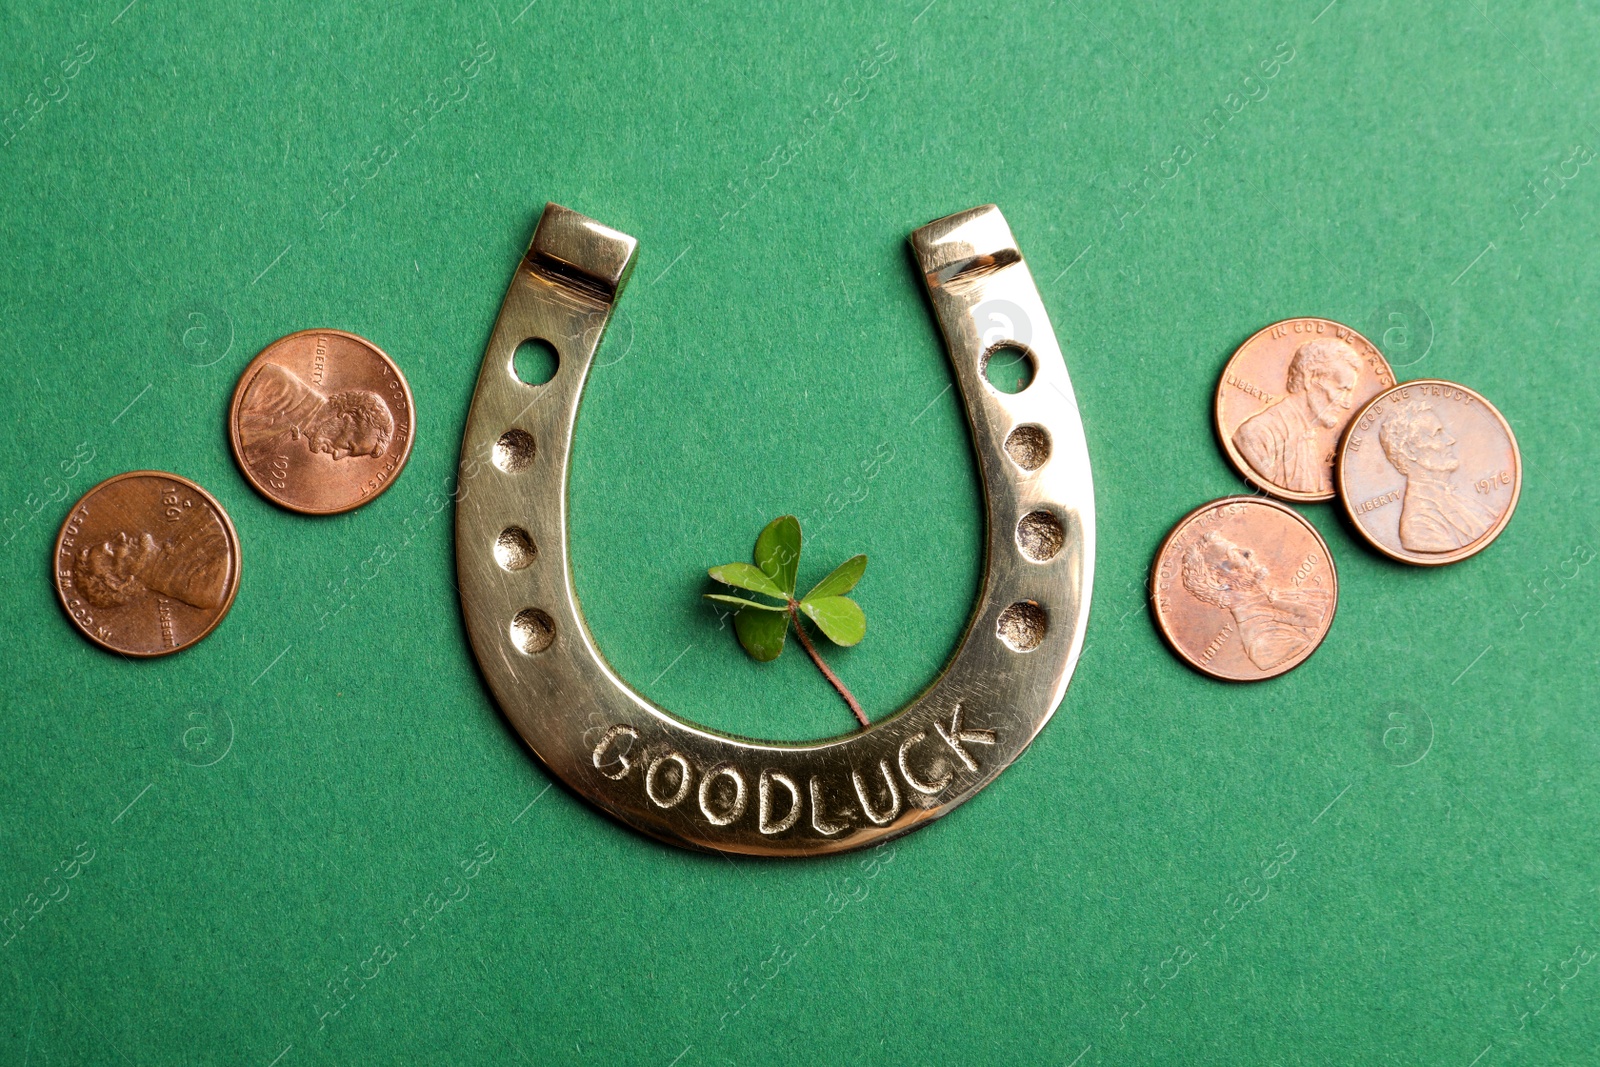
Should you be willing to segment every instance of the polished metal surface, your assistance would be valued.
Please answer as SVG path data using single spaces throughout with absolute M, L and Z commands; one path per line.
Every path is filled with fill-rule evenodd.
M 463 611 L 475 655 L 498 703 L 530 747 L 569 787 L 631 826 L 677 845 L 733 853 L 785 856 L 824 854 L 872 845 L 922 826 L 971 798 L 1021 754 L 1061 702 L 1084 641 L 1095 548 L 1093 494 L 1087 448 L 1066 367 L 1035 284 L 999 209 L 991 204 L 938 220 L 914 232 L 911 241 L 949 350 L 977 454 L 986 509 L 986 566 L 977 602 L 958 649 L 937 679 L 912 704 L 858 732 L 813 743 L 774 743 L 724 735 L 692 724 L 644 699 L 612 671 L 583 621 L 568 558 L 567 499 L 574 429 L 591 360 L 634 260 L 635 240 L 554 204 L 547 205 L 527 253 L 516 270 L 486 350 L 464 436 L 457 516 L 457 564 Z M 1032 383 L 1009 396 L 985 380 L 984 365 L 992 352 L 1019 348 L 1034 366 Z M 548 341 L 560 357 L 555 376 L 543 385 L 525 385 L 514 372 L 514 350 L 527 338 Z

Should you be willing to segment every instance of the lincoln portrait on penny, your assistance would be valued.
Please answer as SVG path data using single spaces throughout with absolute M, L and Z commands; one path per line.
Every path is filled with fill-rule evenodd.
M 1351 409 L 1361 366 L 1360 355 L 1346 342 L 1332 338 L 1318 338 L 1299 345 L 1286 370 L 1285 396 L 1238 426 L 1231 442 L 1256 473 L 1274 485 L 1294 492 L 1319 493 L 1328 489 L 1328 453 L 1332 444 L 1327 431 L 1340 424 Z
M 371 391 L 352 389 L 325 395 L 286 368 L 268 361 L 253 377 L 242 396 L 237 427 L 246 464 L 254 468 L 298 442 L 314 453 L 325 453 L 336 461 L 355 456 L 382 457 L 394 433 L 394 418 L 382 398 Z
M 1181 575 L 1184 588 L 1200 602 L 1229 611 L 1233 615 L 1245 653 L 1262 672 L 1272 670 L 1294 658 L 1316 639 L 1332 603 L 1329 591 L 1318 587 L 1281 587 L 1271 582 L 1270 570 L 1256 561 L 1252 550 L 1233 543 L 1216 530 L 1199 537 L 1185 552 Z
M 1459 490 L 1451 477 L 1460 465 L 1456 440 L 1427 400 L 1403 400 L 1386 412 L 1378 433 L 1380 445 L 1391 465 L 1407 479 L 1397 531 L 1402 547 L 1412 552 L 1439 553 L 1457 550 L 1478 539 L 1493 526 L 1499 516 L 1485 503 Z
M 120 531 L 109 540 L 81 549 L 73 564 L 73 584 L 88 602 L 100 608 L 119 607 L 149 594 L 170 598 L 200 609 L 212 609 L 222 605 L 227 597 L 231 552 L 226 532 L 216 519 L 206 512 L 186 512 L 172 528 L 164 531 L 161 541 L 148 531 L 131 533 Z

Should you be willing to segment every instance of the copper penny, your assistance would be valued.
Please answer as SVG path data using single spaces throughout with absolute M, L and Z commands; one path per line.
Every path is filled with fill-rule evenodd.
M 263 496 L 287 509 L 307 514 L 334 514 L 354 509 L 379 496 L 399 476 L 414 443 L 415 413 L 409 385 L 394 362 L 376 346 L 359 336 L 336 330 L 305 330 L 285 336 L 265 348 L 245 369 L 236 388 L 230 410 L 230 435 L 234 454 L 247 479 Z
M 1433 379 L 1404 382 L 1381 393 L 1361 410 L 1351 424 L 1339 453 L 1339 495 L 1356 530 L 1383 554 L 1403 562 L 1427 566 L 1452 563 L 1475 554 L 1492 542 L 1508 524 L 1520 494 L 1521 462 L 1516 440 L 1504 417 L 1481 394 L 1455 383 Z
M 208 635 L 229 611 L 238 590 L 241 568 L 240 540 L 228 515 L 213 497 L 190 480 L 160 471 L 134 471 L 115 476 L 90 489 L 70 511 L 56 540 L 52 564 L 54 584 L 62 604 L 75 626 L 94 643 L 127 656 L 154 657 L 185 649 Z
M 1338 579 L 1327 545 L 1314 527 L 1294 510 L 1277 502 L 1249 496 L 1233 496 L 1210 502 L 1181 518 L 1158 549 L 1152 575 L 1154 613 L 1161 631 L 1181 658 L 1200 672 L 1225 681 L 1256 681 L 1283 674 L 1308 659 L 1331 627 L 1337 603 Z
M 1396 380 L 1380 350 L 1353 329 L 1330 320 L 1310 317 L 1284 320 L 1260 330 L 1243 343 L 1228 362 L 1218 383 L 1214 413 L 1216 429 L 1229 459 L 1248 481 L 1271 495 L 1298 503 L 1332 500 L 1335 455 L 1340 437 L 1354 412 Z

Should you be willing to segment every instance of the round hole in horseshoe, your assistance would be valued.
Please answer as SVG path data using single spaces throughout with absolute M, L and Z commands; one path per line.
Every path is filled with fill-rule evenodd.
M 532 464 L 536 451 L 536 445 L 533 437 L 524 430 L 514 428 L 503 433 L 497 440 L 492 451 L 492 460 L 495 466 L 505 473 L 518 473 Z
M 559 366 L 559 356 L 552 343 L 540 338 L 530 338 L 520 343 L 514 353 L 512 363 L 516 377 L 522 382 L 529 385 L 540 385 L 549 382 L 554 376 Z
M 544 611 L 538 609 L 524 608 L 515 615 L 510 626 L 511 639 L 516 648 L 524 654 L 531 655 L 544 651 L 553 643 L 555 632 L 554 620 Z
M 1040 509 L 1024 515 L 1019 521 L 1016 528 L 1016 542 L 1023 555 L 1031 561 L 1041 563 L 1050 561 L 1059 553 L 1065 542 L 1065 530 L 1061 521 L 1049 511 Z
M 1039 426 L 1025 425 L 1013 429 L 1006 439 L 1004 446 L 1007 453 L 1018 466 L 1027 471 L 1035 471 L 1047 462 L 1051 453 L 1051 444 L 1048 432 Z
M 537 553 L 536 545 L 527 531 L 517 526 L 509 526 L 497 536 L 494 552 L 496 561 L 503 570 L 514 572 L 524 569 L 532 563 Z
M 990 387 L 1003 394 L 1019 394 L 1030 385 L 1035 375 L 1035 362 L 1032 354 L 1026 347 L 1008 341 L 987 350 L 982 357 L 982 372 Z
M 1013 603 L 1002 611 L 998 617 L 996 631 L 1001 641 L 1014 651 L 1027 652 L 1034 650 L 1042 643 L 1048 628 L 1047 616 L 1043 608 L 1035 601 L 1025 600 Z

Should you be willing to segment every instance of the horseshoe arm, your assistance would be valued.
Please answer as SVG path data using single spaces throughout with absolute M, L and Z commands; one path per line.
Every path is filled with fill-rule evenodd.
M 859 732 L 804 745 L 764 742 L 708 731 L 646 701 L 611 670 L 584 624 L 570 567 L 567 525 L 570 455 L 583 386 L 608 318 L 633 266 L 635 240 L 551 203 L 514 275 L 488 343 L 464 434 L 457 497 L 457 567 L 463 613 L 474 654 L 499 705 L 529 746 L 569 787 L 624 822 L 668 842 L 714 851 L 781 856 L 825 854 L 879 843 L 945 814 L 977 793 L 1022 753 L 1060 704 L 1081 650 L 1088 616 L 1094 549 L 1093 491 L 1086 444 L 1067 370 L 1036 286 L 998 207 L 986 205 L 917 229 L 911 240 L 955 369 L 982 477 L 987 529 L 984 580 L 961 644 L 938 678 L 907 707 Z M 1020 348 L 1034 366 L 1033 382 L 1016 395 L 1000 394 L 987 384 L 982 365 L 1001 347 Z M 512 365 L 516 347 L 526 339 L 545 339 L 558 353 L 557 373 L 543 386 L 521 383 Z

